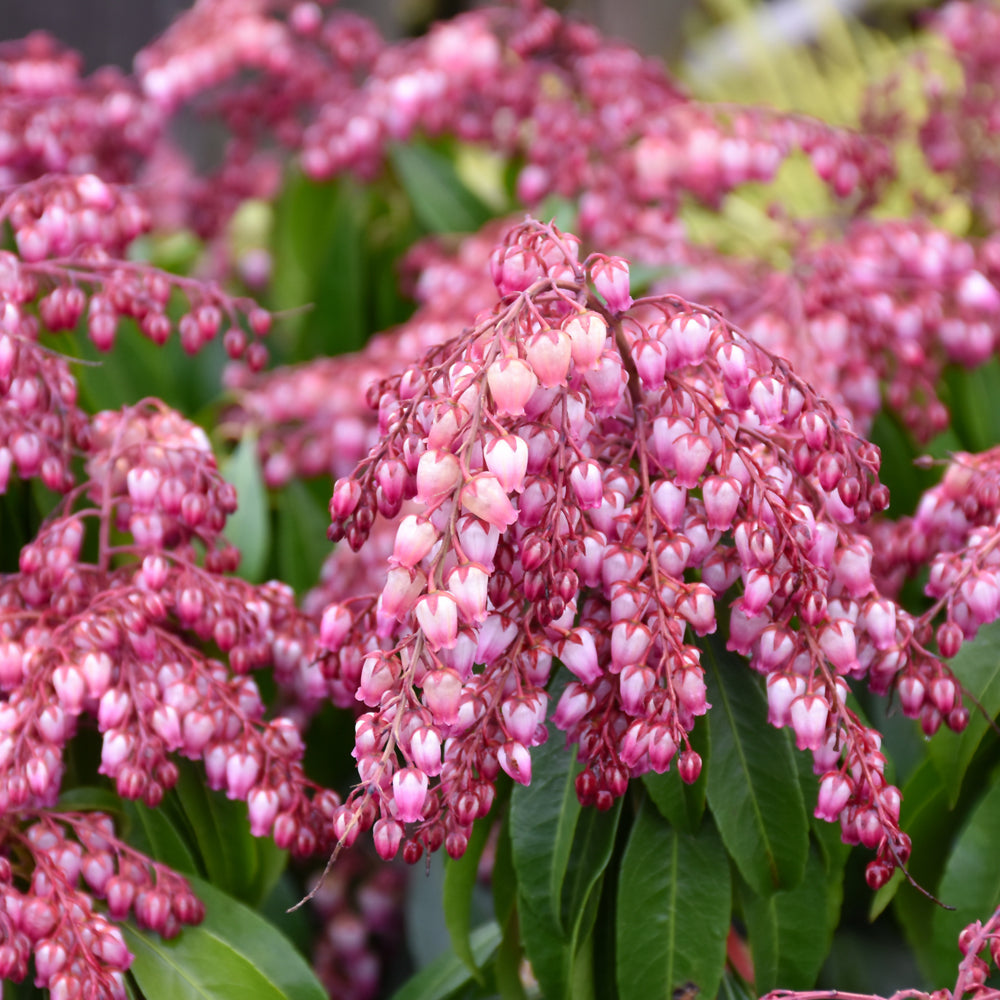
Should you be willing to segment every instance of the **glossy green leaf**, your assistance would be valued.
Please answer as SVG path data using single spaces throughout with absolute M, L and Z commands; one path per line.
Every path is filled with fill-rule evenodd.
M 1000 622 L 994 622 L 980 630 L 975 640 L 965 643 L 949 664 L 965 690 L 975 699 L 992 719 L 1000 713 Z M 950 793 L 949 804 L 954 807 L 961 791 L 963 778 L 984 737 L 990 732 L 989 723 L 975 705 L 970 705 L 971 713 L 969 723 L 962 733 L 954 733 L 944 728 L 930 742 L 928 751 Z
M 474 977 L 466 964 L 454 954 L 446 954 L 433 961 L 408 980 L 406 984 L 392 996 L 391 1000 L 446 1000 L 468 984 Z M 494 921 L 474 930 L 471 936 L 471 945 L 474 963 L 478 967 L 482 967 L 496 951 L 501 941 L 501 930 Z
M 788 731 L 768 726 L 766 698 L 757 679 L 743 661 L 727 653 L 718 642 L 706 642 L 706 680 L 711 711 L 707 714 L 711 733 L 712 755 L 707 777 L 707 798 L 726 848 L 749 885 L 762 897 L 777 889 L 793 889 L 803 878 L 808 850 L 808 820 Z
M 513 862 L 517 878 L 519 915 L 522 938 L 535 975 L 547 997 L 556 1000 L 565 994 L 572 957 L 569 940 L 562 924 L 560 909 L 563 886 L 581 808 L 576 797 L 574 781 L 577 769 L 573 757 L 558 738 L 552 738 L 532 751 L 532 780 L 529 786 L 516 785 L 511 794 L 510 830 Z
M 810 851 L 804 879 L 795 889 L 779 891 L 765 897 L 755 894 L 744 885 L 741 894 L 744 918 L 747 928 L 754 967 L 756 993 L 763 994 L 776 988 L 805 990 L 813 986 L 830 944 L 833 928 L 829 919 L 829 895 L 834 892 L 838 911 L 842 888 L 839 880 L 828 880 L 818 846 Z
M 493 968 L 496 987 L 502 1000 L 528 1000 L 521 978 L 522 949 L 520 940 L 518 919 L 516 910 L 512 910 L 503 930 L 503 935 L 493 963 Z
M 253 432 L 246 432 L 233 452 L 221 465 L 220 473 L 237 490 L 238 508 L 227 520 L 224 534 L 239 549 L 241 554 L 239 570 L 242 577 L 255 582 L 261 579 L 270 548 L 270 522 L 267 493 L 263 481 L 256 436 Z
M 603 812 L 589 808 L 582 811 L 578 821 L 562 891 L 560 922 L 570 942 L 572 952 L 590 932 L 588 920 L 592 921 L 593 911 L 588 912 L 588 905 L 596 902 L 602 876 L 611 858 L 621 814 L 623 800 L 618 798 L 609 811 Z
M 316 585 L 323 561 L 333 548 L 325 536 L 330 517 L 301 480 L 293 480 L 283 490 L 279 498 L 275 549 L 277 553 L 279 578 L 301 594 Z
M 514 911 L 517 894 L 517 879 L 513 863 L 512 844 L 509 829 L 509 811 L 502 822 L 495 850 L 493 873 L 491 881 L 495 916 L 499 924 L 507 926 L 510 915 Z
M 474 232 L 492 217 L 492 211 L 461 182 L 450 157 L 425 145 L 412 142 L 405 145 L 394 145 L 391 150 L 391 158 L 400 180 L 410 200 L 413 211 L 420 223 L 429 231 L 435 233 Z
M 952 836 L 956 818 L 948 805 L 948 791 L 932 761 L 927 758 L 910 777 L 901 790 L 903 798 L 899 825 L 911 836 L 913 848 L 907 868 L 915 880 L 930 892 L 937 892 L 947 856 L 946 847 Z M 924 974 L 929 977 L 932 969 L 930 949 L 925 946 L 932 933 L 932 921 L 938 908 L 933 901 L 902 880 L 891 883 L 893 896 L 893 908 Z M 955 901 L 943 899 L 947 904 Z
M 474 962 L 470 936 L 473 896 L 478 876 L 479 863 L 491 829 L 491 824 L 486 817 L 475 823 L 465 852 L 459 859 L 449 859 L 445 866 L 443 894 L 444 917 L 454 953 L 464 962 L 477 978 L 481 978 L 480 971 Z
M 952 418 L 952 425 L 962 442 L 965 451 L 980 452 L 1000 443 L 1000 411 L 994 406 L 983 404 L 1000 396 L 1000 362 L 995 357 L 973 369 L 952 365 L 946 370 L 945 381 L 949 391 L 948 403 Z
M 646 1000 L 650 997 L 665 997 L 691 980 L 706 997 L 715 997 L 722 976 L 731 914 L 730 869 L 722 843 L 712 824 L 706 821 L 696 836 L 673 829 L 649 801 L 645 801 L 633 826 L 621 864 L 618 891 L 617 978 L 620 1000 Z
M 176 1000 L 228 1000 L 236 996 L 254 1000 L 324 1000 L 326 993 L 304 959 L 277 928 L 240 903 L 206 882 L 192 878 L 192 887 L 206 906 L 206 918 L 200 926 L 186 928 L 173 940 L 165 941 L 157 935 L 126 924 L 124 929 L 127 944 L 135 957 L 131 972 L 146 997 Z
M 198 875 L 202 873 L 183 833 L 171 819 L 164 808 L 151 809 L 140 802 L 124 801 L 123 805 L 130 822 L 129 844 L 150 857 L 167 865 L 177 871 L 186 875 Z
M 179 799 L 195 837 L 207 878 L 220 889 L 252 905 L 258 904 L 270 893 L 285 867 L 287 856 L 270 838 L 256 838 L 250 834 L 246 803 L 228 800 L 222 793 L 208 789 L 200 772 L 192 765 L 182 762 L 180 779 L 177 788 Z
M 1000 868 L 997 864 L 997 845 L 1000 828 L 1000 770 L 992 774 L 978 803 L 960 832 L 947 860 L 938 893 L 940 900 L 955 906 L 955 910 L 935 909 L 931 921 L 932 933 L 929 942 L 935 981 L 947 982 L 950 975 L 953 981 L 960 955 L 957 948 L 958 935 L 966 925 L 976 920 L 986 920 L 1000 904 Z

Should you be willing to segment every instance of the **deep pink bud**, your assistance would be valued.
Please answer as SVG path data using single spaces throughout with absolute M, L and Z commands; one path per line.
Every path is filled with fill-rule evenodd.
M 646 696 L 652 691 L 656 683 L 656 675 L 650 668 L 636 664 L 625 666 L 621 671 L 619 678 L 619 694 L 624 711 L 630 715 L 638 715 L 642 712 Z
M 505 731 L 512 740 L 528 745 L 533 744 L 535 730 L 544 720 L 547 697 L 543 692 L 541 697 L 528 698 L 519 696 L 505 700 L 501 706 L 501 714 Z
M 824 775 L 820 783 L 817 805 L 813 814 L 818 818 L 835 823 L 852 795 L 852 787 L 850 780 L 841 773 L 834 771 Z
M 873 551 L 871 543 L 866 540 L 862 540 L 837 550 L 833 559 L 834 577 L 853 598 L 857 599 L 866 595 L 874 589 L 871 574 Z
M 529 785 L 531 780 L 531 762 L 530 755 L 526 747 L 520 742 L 509 740 L 501 746 L 497 752 L 497 757 L 501 768 L 515 781 L 523 785 Z
M 632 621 L 621 621 L 616 623 L 612 631 L 611 649 L 612 661 L 612 672 L 619 672 L 626 666 L 643 663 L 647 652 L 652 642 L 652 634 L 645 625 Z
M 714 633 L 717 627 L 715 615 L 715 598 L 710 588 L 702 583 L 690 585 L 684 595 L 677 603 L 677 613 L 689 623 L 697 635 L 702 636 Z
M 83 673 L 73 664 L 62 664 L 53 671 L 52 682 L 56 694 L 63 707 L 69 714 L 76 715 L 82 711 L 83 703 L 86 693 L 86 683 Z
M 337 481 L 334 487 L 330 503 L 330 512 L 332 517 L 337 520 L 343 520 L 353 513 L 359 504 L 361 496 L 361 487 L 354 479 L 344 478 Z
M 423 819 L 423 809 L 428 787 L 428 776 L 422 771 L 413 767 L 408 767 L 398 771 L 393 775 L 392 786 L 397 819 L 402 823 L 417 822 Z
M 667 726 L 663 725 L 657 725 L 652 728 L 649 739 L 648 751 L 651 768 L 657 773 L 664 773 L 669 767 L 676 753 L 676 744 Z
M 384 818 L 377 821 L 373 828 L 373 839 L 375 847 L 381 859 L 387 861 L 391 860 L 396 856 L 404 833 L 403 828 L 399 823 L 391 819 Z
M 254 788 L 247 797 L 251 835 L 258 837 L 263 837 L 269 834 L 279 810 L 279 797 L 275 790 L 268 788 Z
M 694 783 L 700 775 L 702 767 L 702 758 L 698 753 L 692 750 L 687 750 L 682 753 L 678 762 L 678 772 L 683 782 L 689 785 Z

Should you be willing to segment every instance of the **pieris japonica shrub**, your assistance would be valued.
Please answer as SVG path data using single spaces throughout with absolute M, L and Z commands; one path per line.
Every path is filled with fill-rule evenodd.
M 390 43 L 361 15 L 309 2 L 201 0 L 136 58 L 134 73 L 82 73 L 76 56 L 45 35 L 0 45 L 0 976 L 12 997 L 44 990 L 58 1000 L 136 997 L 462 997 L 831 996 L 830 990 L 990 1000 L 1000 951 L 999 783 L 1000 644 L 1000 245 L 996 204 L 1000 10 L 955 1 L 931 17 L 895 75 L 873 80 L 852 129 L 773 109 L 698 101 L 659 64 L 535 2 L 478 10 Z M 703 220 L 729 220 L 738 197 L 770 205 L 767 252 L 734 254 Z M 425 955 L 412 898 L 416 881 L 439 874 L 449 952 Z M 178 137 L 199 117 L 223 146 L 213 167 L 197 168 Z M 781 192 L 808 174 L 816 195 L 805 216 L 784 209 Z

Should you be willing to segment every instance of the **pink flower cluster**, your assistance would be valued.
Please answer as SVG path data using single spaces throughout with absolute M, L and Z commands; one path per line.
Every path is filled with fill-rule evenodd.
M 530 221 L 512 230 L 490 259 L 499 302 L 461 335 L 370 391 L 382 438 L 352 476 L 337 481 L 331 502 L 332 534 L 360 552 L 394 532 L 389 560 L 365 559 L 376 591 L 335 601 L 324 612 L 319 639 L 329 652 L 323 671 L 371 709 L 357 720 L 355 753 L 362 784 L 335 818 L 335 832 L 347 844 L 371 827 L 379 853 L 414 860 L 426 849 L 463 853 L 471 822 L 489 809 L 500 769 L 521 783 L 531 781 L 531 748 L 547 738 L 548 685 L 557 661 L 570 675 L 551 716 L 586 764 L 576 783 L 580 800 L 607 809 L 635 775 L 676 765 L 685 781 L 696 780 L 702 764 L 687 735 L 708 708 L 698 637 L 715 632 L 717 609 L 733 598 L 728 643 L 766 677 L 771 723 L 794 728 L 799 748 L 812 750 L 822 780 L 817 815 L 842 822 L 845 838 L 880 850 L 869 879 L 879 885 L 909 851 L 898 825 L 900 793 L 886 782 L 878 734 L 862 725 L 846 705 L 847 679 L 867 679 L 882 690 L 924 677 L 928 704 L 958 729 L 965 723 L 958 691 L 946 668 L 924 649 L 915 621 L 872 583 L 872 545 L 860 528 L 889 501 L 877 478 L 879 455 L 787 365 L 711 312 L 669 295 L 631 300 L 626 261 L 595 254 L 581 261 L 576 238 Z

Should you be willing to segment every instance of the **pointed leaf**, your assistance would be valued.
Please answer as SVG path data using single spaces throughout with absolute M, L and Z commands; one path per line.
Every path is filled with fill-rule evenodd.
M 480 969 L 475 965 L 472 952 L 470 935 L 473 895 L 477 880 L 480 860 L 492 826 L 486 817 L 475 823 L 464 854 L 458 859 L 449 859 L 445 866 L 443 894 L 444 917 L 454 953 L 464 962 L 477 979 L 481 979 Z
M 392 996 L 391 1000 L 446 1000 L 473 980 L 473 976 L 466 964 L 454 954 L 446 954 L 433 961 L 408 980 L 406 984 Z M 474 930 L 471 936 L 471 944 L 474 963 L 478 967 L 482 967 L 496 951 L 500 944 L 502 935 L 499 927 L 494 921 Z
M 302 957 L 280 931 L 251 910 L 207 883 L 193 878 L 192 887 L 206 905 L 206 920 L 198 927 L 187 927 L 173 940 L 165 941 L 156 934 L 125 924 L 124 931 L 127 945 L 135 957 L 131 972 L 145 996 L 175 1000 L 228 1000 L 236 995 L 257 1000 L 325 1000 L 326 993 Z
M 277 529 L 277 550 L 279 578 L 301 594 L 318 584 L 320 568 L 332 548 L 326 539 L 326 530 L 330 517 L 301 480 L 293 480 L 285 487 L 280 496 Z
M 391 149 L 391 158 L 417 218 L 426 229 L 434 233 L 475 232 L 492 216 L 490 209 L 462 183 L 450 158 L 444 154 L 419 143 L 412 142 L 405 145 L 397 144 Z
M 255 434 L 247 431 L 232 454 L 222 463 L 220 471 L 225 479 L 237 489 L 238 509 L 227 519 L 224 534 L 240 550 L 241 558 L 239 567 L 240 575 L 251 581 L 259 581 L 262 576 L 270 545 L 270 524 L 267 494 L 264 486 Z
M 980 800 L 962 829 L 946 863 L 938 894 L 940 900 L 957 908 L 949 911 L 937 907 L 932 918 L 933 934 L 929 941 L 935 981 L 947 982 L 950 975 L 953 980 L 960 955 L 957 945 L 958 936 L 966 925 L 977 920 L 986 920 L 1000 904 L 1000 866 L 996 865 L 998 831 L 1000 823 L 1000 772 L 994 772 Z
M 130 820 L 129 844 L 151 857 L 186 875 L 198 875 L 202 873 L 187 843 L 184 835 L 170 819 L 166 810 L 149 808 L 140 802 L 124 801 L 124 808 Z
M 181 763 L 181 775 L 177 787 L 179 800 L 194 833 L 207 876 L 215 886 L 252 905 L 259 904 L 271 891 L 285 867 L 287 854 L 279 849 L 270 838 L 256 838 L 250 833 L 245 802 L 228 800 L 222 793 L 209 790 L 197 769 L 186 763 Z
M 757 679 L 743 661 L 725 652 L 715 641 L 706 644 L 708 698 L 713 707 L 708 714 L 713 755 L 707 778 L 707 798 L 727 850 L 754 891 L 763 896 L 779 888 L 793 889 L 803 878 L 808 850 L 808 821 L 788 732 L 767 725 L 767 701 Z
M 995 718 L 1000 711 L 1000 622 L 995 622 L 981 629 L 973 641 L 965 643 L 949 664 L 965 690 L 975 698 L 990 718 Z M 990 734 L 989 723 L 975 705 L 970 705 L 971 714 L 968 725 L 962 733 L 954 733 L 943 728 L 929 744 L 928 752 L 950 792 L 949 806 L 953 808 L 961 792 L 963 778 L 984 736 Z
M 617 945 L 617 979 L 621 1000 L 646 1000 L 649 996 L 665 997 L 691 980 L 706 997 L 715 997 L 722 976 L 731 911 L 731 893 L 729 867 L 723 845 L 712 824 L 707 821 L 696 836 L 672 829 L 648 800 L 643 803 L 629 837 L 621 865 L 618 890 Z
M 814 985 L 832 938 L 833 928 L 829 920 L 829 895 L 834 892 L 838 911 L 842 890 L 840 881 L 828 881 L 818 847 L 810 851 L 804 879 L 796 888 L 776 892 L 766 897 L 757 895 L 744 884 L 741 894 L 755 973 L 755 990 L 757 994 L 767 993 L 779 986 L 784 989 L 806 990 Z

